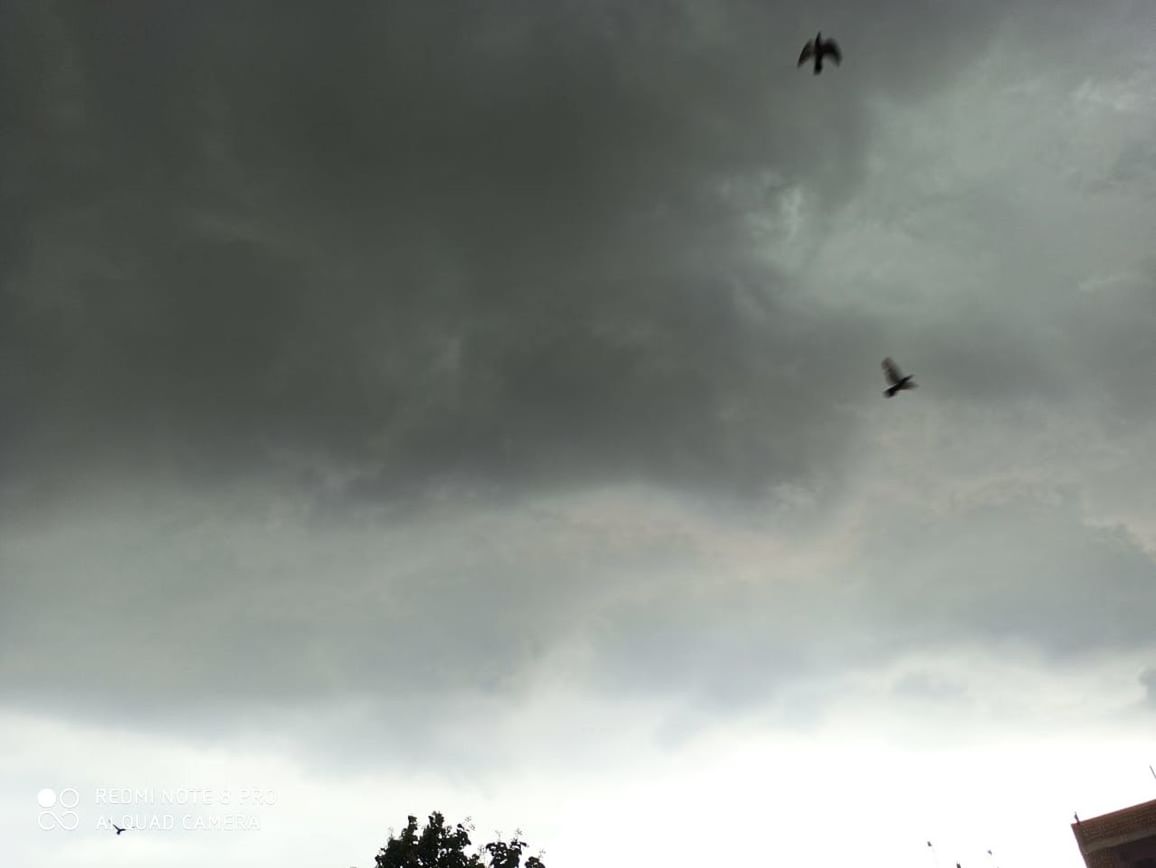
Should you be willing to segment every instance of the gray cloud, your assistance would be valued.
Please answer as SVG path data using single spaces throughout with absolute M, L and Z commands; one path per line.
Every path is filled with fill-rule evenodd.
M 924 672 L 916 672 L 901 678 L 894 688 L 895 693 L 901 697 L 924 701 L 936 702 L 946 700 L 959 700 L 967 697 L 967 690 L 965 686 L 951 679 Z
M 10 367 L 4 395 L 19 423 L 7 435 L 9 461 L 54 476 L 179 466 L 192 478 L 260 469 L 271 449 L 316 451 L 376 468 L 375 497 L 444 476 L 556 484 L 634 474 L 666 484 L 739 488 L 813 476 L 843 453 L 854 420 L 838 409 L 856 387 L 847 365 L 876 364 L 872 323 L 790 304 L 789 279 L 759 259 L 744 220 L 799 184 L 831 208 L 855 193 L 869 124 L 864 97 L 876 89 L 911 98 L 967 61 L 993 27 L 994 11 L 959 14 L 933 4 L 916 15 L 897 2 L 874 12 L 839 86 L 790 75 L 797 40 L 812 28 L 794 12 L 734 2 L 698 12 L 677 3 L 625 9 L 614 6 L 470 7 L 453 16 L 412 6 L 260 7 L 227 14 L 175 4 L 141 4 L 102 12 L 14 6 L 5 29 L 13 84 L 4 105 L 20 134 L 6 144 L 7 165 L 26 177 L 7 202 L 25 215 L 10 233 L 2 322 Z M 943 28 L 931 48 L 899 51 L 912 27 Z M 848 8 L 829 12 L 846 33 L 862 14 Z M 33 88 L 45 75 L 55 85 L 39 98 Z
M 1149 668 L 1143 671 L 1140 676 L 1140 683 L 1145 689 L 1147 701 L 1151 705 L 1156 706 L 1156 669 Z
M 1145 212 L 1130 199 L 1086 246 L 1083 222 L 1044 221 L 1054 200 L 1029 198 L 1038 182 L 1067 207 L 1107 193 L 1045 174 L 1070 154 L 1032 140 L 962 167 L 942 166 L 955 136 L 973 135 L 976 149 L 1024 106 L 1012 99 L 903 148 L 907 127 L 997 45 L 1037 32 L 1025 56 L 989 62 L 986 98 L 1038 76 L 1058 115 L 1079 77 L 1056 66 L 1092 15 L 1078 5 L 830 4 L 821 14 L 759 4 L 473 4 L 452 14 L 418 5 L 252 4 L 227 12 L 168 2 L 94 9 L 11 3 L 0 9 L 2 160 L 0 271 L 2 583 L 0 670 L 5 702 L 205 732 L 278 713 L 304 732 L 345 725 L 362 748 L 380 732 L 451 743 L 452 720 L 469 701 L 523 699 L 542 660 L 574 650 L 574 682 L 614 697 L 659 696 L 683 703 L 671 739 L 715 714 L 778 704 L 779 719 L 810 726 L 847 673 L 929 648 L 976 642 L 1024 644 L 1058 667 L 1082 655 L 1142 647 L 1155 609 L 1153 563 L 1130 533 L 1097 530 L 1079 510 L 1030 497 L 937 515 L 923 499 L 900 507 L 870 481 L 921 465 L 930 488 L 973 457 L 1032 451 L 1039 404 L 1077 425 L 1104 408 L 1147 425 L 1152 272 L 1124 219 Z M 694 533 L 666 529 L 625 544 L 541 503 L 615 484 L 678 493 L 701 525 L 843 550 L 844 559 L 791 574 L 756 545 L 757 581 L 740 582 Z M 842 40 L 848 63 L 818 79 L 793 68 L 800 42 L 820 27 Z M 911 401 L 880 402 L 878 358 L 894 352 L 925 386 Z M 1141 196 L 1146 152 L 1122 143 L 1119 156 L 1101 154 L 1105 176 Z M 991 413 L 988 427 L 921 439 L 918 425 L 967 417 L 960 408 Z M 863 544 L 826 534 L 850 512 L 865 512 Z M 1067 463 L 1075 435 L 1064 429 L 1047 473 Z M 1127 70 L 1115 57 L 1086 73 L 1094 83 Z M 627 537 L 648 521 L 642 505 L 620 520 Z M 881 445 L 880 430 L 914 446 L 911 456 Z M 938 696 L 933 675 L 900 691 Z M 801 267 L 767 251 L 800 248 Z
M 625 528 L 622 540 L 564 510 L 469 518 L 454 508 L 443 521 L 328 527 L 301 518 L 254 522 L 251 509 L 208 504 L 156 509 L 156 517 L 131 528 L 121 520 L 72 521 L 68 532 L 29 537 L 5 546 L 6 606 L 2 621 L 4 698 L 16 706 L 46 707 L 197 734 L 238 731 L 271 715 L 303 736 L 317 728 L 307 709 L 325 706 L 328 724 L 347 733 L 336 750 L 401 759 L 404 745 L 455 745 L 461 708 L 522 702 L 545 683 L 568 683 L 621 699 L 652 698 L 682 709 L 667 723 L 669 738 L 721 715 L 774 713 L 785 726 L 819 720 L 843 691 L 843 677 L 936 649 L 1005 648 L 1010 660 L 1037 651 L 1058 668 L 1101 654 L 1147 648 L 1156 600 L 1156 565 L 1124 532 L 1089 528 L 1069 505 L 1021 499 L 931 518 L 926 512 L 894 512 L 870 522 L 863 547 L 846 552 L 846 566 L 789 580 L 771 563 L 759 582 L 736 582 L 732 567 L 674 528 Z M 545 675 L 540 665 L 578 648 L 580 662 Z M 903 689 L 949 702 L 926 678 Z
M 950 522 L 932 521 L 915 514 L 895 516 L 879 545 L 889 546 L 883 562 L 894 565 L 896 548 L 903 550 L 903 566 L 890 576 L 881 565 L 871 592 L 876 602 L 895 610 L 906 623 L 897 627 L 913 641 L 930 642 L 954 634 L 985 637 L 994 642 L 1022 640 L 1059 657 L 1096 650 L 1140 647 L 1149 640 L 1145 621 L 1156 606 L 1156 564 L 1124 530 L 1086 527 L 1070 505 L 1051 506 L 1033 501 L 1013 501 L 951 516 Z

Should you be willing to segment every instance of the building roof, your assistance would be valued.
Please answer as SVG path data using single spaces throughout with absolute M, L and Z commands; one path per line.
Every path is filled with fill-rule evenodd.
M 1084 855 L 1100 850 L 1156 835 L 1156 799 L 1106 814 L 1072 823 L 1072 829 L 1081 850 Z

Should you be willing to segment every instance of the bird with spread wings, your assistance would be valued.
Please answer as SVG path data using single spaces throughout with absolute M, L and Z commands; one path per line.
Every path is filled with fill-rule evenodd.
M 900 391 L 914 389 L 918 387 L 913 380 L 913 375 L 904 375 L 892 359 L 888 357 L 883 360 L 882 367 L 889 387 L 882 392 L 887 398 L 891 398 Z
M 837 65 L 841 64 L 842 56 L 841 51 L 837 43 L 831 39 L 824 40 L 820 31 L 813 40 L 809 40 L 803 48 L 796 66 L 801 67 L 809 60 L 813 59 L 814 63 L 813 71 L 816 76 L 821 73 L 824 59 L 829 58 Z

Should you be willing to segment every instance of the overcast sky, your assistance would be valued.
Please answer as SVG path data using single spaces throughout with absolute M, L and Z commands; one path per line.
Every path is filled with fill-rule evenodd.
M 7 865 L 364 867 L 408 813 L 474 817 L 480 842 L 520 827 L 550 865 L 850 864 L 909 868 L 1081 866 L 1068 822 L 1156 796 L 1156 346 L 1156 5 L 1142 0 L 784 2 L 780 0 L 504 0 L 455 4 L 9 0 L 0 7 L 0 819 Z M 839 40 L 845 60 L 817 77 L 794 62 L 817 29 Z M 69 806 L 36 804 L 41 789 L 77 790 L 77 830 L 39 829 Z M 892 355 L 920 388 L 884 401 L 881 358 Z M 231 792 L 229 806 L 159 805 L 164 790 Z M 241 830 L 185 830 L 187 817 L 240 816 Z M 125 817 L 177 826 L 114 835 L 103 822 Z

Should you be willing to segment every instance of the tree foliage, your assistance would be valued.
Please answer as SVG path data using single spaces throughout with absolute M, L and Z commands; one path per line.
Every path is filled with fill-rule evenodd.
M 375 868 L 547 868 L 538 856 L 529 856 L 523 865 L 522 858 L 526 846 L 519 830 L 510 841 L 496 840 L 470 852 L 472 827 L 459 823 L 452 827 L 447 825 L 441 812 L 433 812 L 425 827 L 419 831 L 417 817 L 409 816 L 405 829 L 397 836 L 391 831 L 389 842 L 376 857 Z

